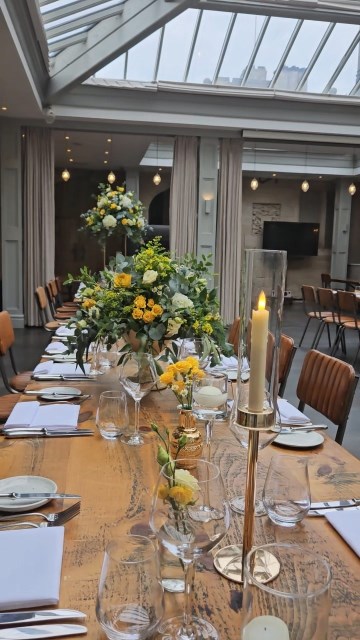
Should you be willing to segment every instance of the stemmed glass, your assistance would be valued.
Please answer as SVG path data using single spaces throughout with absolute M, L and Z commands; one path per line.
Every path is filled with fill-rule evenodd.
M 211 444 L 214 424 L 215 420 L 225 420 L 227 416 L 228 382 L 228 378 L 226 374 L 219 373 L 215 375 L 210 375 L 194 380 L 193 385 L 193 412 L 196 417 L 201 420 L 205 420 L 205 435 L 206 433 L 205 443 L 207 447 L 207 458 L 210 462 L 211 448 Z
M 135 423 L 133 435 L 128 436 L 122 436 L 121 439 L 125 444 L 136 446 L 144 444 L 144 440 L 139 430 L 140 403 L 141 399 L 151 391 L 157 380 L 157 375 L 156 366 L 153 358 L 150 354 L 139 352 L 129 352 L 124 358 L 120 367 L 119 378 L 126 392 L 134 399 L 135 405 Z
M 195 560 L 216 546 L 226 534 L 230 521 L 229 510 L 225 497 L 225 490 L 219 468 L 214 464 L 202 459 L 195 460 L 191 473 L 181 468 L 185 460 L 179 459 L 174 462 L 169 462 L 162 467 L 157 484 L 154 491 L 150 516 L 150 527 L 162 545 L 169 551 L 182 560 L 185 574 L 185 600 L 183 616 L 174 617 L 161 624 L 160 629 L 161 633 L 174 639 L 189 640 L 204 639 L 217 640 L 218 635 L 214 627 L 207 621 L 191 615 L 191 594 L 195 569 Z
M 203 369 L 210 363 L 210 354 L 206 348 L 202 339 L 200 338 L 184 338 L 181 343 L 179 353 L 179 359 L 184 359 L 189 356 L 193 356 L 199 360 L 199 367 Z

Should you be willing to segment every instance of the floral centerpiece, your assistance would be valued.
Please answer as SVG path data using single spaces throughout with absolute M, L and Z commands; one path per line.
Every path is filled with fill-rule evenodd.
M 83 356 L 90 343 L 105 339 L 109 348 L 122 337 L 127 342 L 121 351 L 125 352 L 134 349 L 132 337 L 137 339 L 137 349 L 157 353 L 177 338 L 192 337 L 201 337 L 214 364 L 219 362 L 220 353 L 232 354 L 232 347 L 226 343 L 226 332 L 219 313 L 219 305 L 214 288 L 210 291 L 206 283 L 211 263 L 205 256 L 198 259 L 189 254 L 180 259 L 174 259 L 161 245 L 158 237 L 139 249 L 138 253 L 128 259 L 120 255 L 115 262 L 98 274 L 93 274 L 85 267 L 75 279 L 81 281 L 83 286 L 78 295 L 80 306 L 69 326 L 75 327 L 75 346 L 77 350 L 77 360 L 82 367 Z M 173 343 L 171 347 L 173 353 L 177 354 L 177 346 Z M 70 275 L 67 282 L 72 282 L 74 278 Z
M 147 225 L 144 215 L 144 207 L 142 203 L 136 199 L 132 191 L 126 191 L 124 186 L 115 186 L 108 184 L 101 183 L 98 185 L 99 195 L 92 195 L 96 200 L 96 205 L 80 216 L 83 223 L 79 230 L 89 233 L 97 238 L 100 244 L 105 248 L 107 238 L 115 233 L 124 236 L 136 244 L 142 244 L 146 235 Z

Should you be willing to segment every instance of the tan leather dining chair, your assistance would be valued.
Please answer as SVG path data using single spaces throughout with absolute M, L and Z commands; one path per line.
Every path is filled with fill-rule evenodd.
M 313 348 L 317 340 L 318 334 L 323 328 L 323 318 L 328 314 L 325 312 L 320 312 L 319 306 L 315 287 L 308 285 L 302 285 L 301 287 L 303 302 L 304 311 L 307 317 L 307 321 L 302 335 L 299 343 L 299 347 L 301 347 L 303 341 L 311 320 L 316 320 L 318 324 L 311 346 Z M 330 313 L 327 315 L 331 315 Z
M 75 315 L 75 310 L 71 309 L 67 307 L 61 307 L 57 306 L 57 299 L 55 293 L 55 281 L 49 281 L 45 286 L 46 295 L 48 300 L 49 306 L 53 319 L 62 321 L 61 320 L 65 321 Z
M 5 387 L 11 393 L 21 393 L 31 381 L 32 371 L 20 372 L 17 370 L 12 347 L 13 347 L 15 340 L 15 336 L 10 315 L 7 311 L 0 311 L 0 372 L 2 376 Z M 9 379 L 6 368 L 6 359 L 9 355 L 9 360 L 14 374 Z
M 345 345 L 345 339 L 346 331 L 356 332 L 358 337 L 358 347 L 353 362 L 355 365 L 360 349 L 360 318 L 358 314 L 359 304 L 359 300 L 353 292 L 343 291 L 337 291 L 337 298 L 339 311 L 339 315 L 341 320 L 341 327 L 332 351 L 333 356 L 336 352 L 339 344 L 342 339 Z
M 35 297 L 38 309 L 41 322 L 45 330 L 53 332 L 60 327 L 60 323 L 55 320 L 51 320 L 48 318 L 52 315 L 49 310 L 47 298 L 45 290 L 42 286 L 38 286 L 35 291 Z
M 280 340 L 279 359 L 279 376 L 278 374 L 279 385 L 278 396 L 283 397 L 287 381 L 293 360 L 297 349 L 294 343 L 293 338 L 285 334 L 281 334 Z
M 358 379 L 353 366 L 332 356 L 327 355 L 315 350 L 310 350 L 306 355 L 301 369 L 296 392 L 299 399 L 298 409 L 303 412 L 306 404 L 320 413 L 338 426 L 335 441 L 342 445 L 343 439 Z

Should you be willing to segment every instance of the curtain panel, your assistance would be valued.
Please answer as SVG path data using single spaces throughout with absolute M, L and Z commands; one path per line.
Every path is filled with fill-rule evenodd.
M 180 256 L 188 252 L 196 254 L 197 246 L 197 219 L 198 197 L 198 139 L 195 137 L 176 137 L 174 148 L 174 157 L 171 181 L 170 198 L 170 249 L 175 255 Z
M 28 127 L 24 131 L 25 135 L 24 156 L 24 191 L 23 195 L 24 213 L 24 300 L 25 324 L 31 326 L 41 326 L 34 293 L 37 286 L 43 285 L 54 277 L 55 249 L 55 211 L 54 182 L 54 146 L 52 133 L 49 129 Z
M 220 162 L 218 196 L 217 228 L 216 237 L 216 272 L 218 276 L 219 294 L 221 314 L 225 324 L 231 324 L 239 314 L 240 298 L 241 248 L 242 236 L 241 230 L 242 222 L 242 141 L 231 139 L 221 139 L 220 144 Z

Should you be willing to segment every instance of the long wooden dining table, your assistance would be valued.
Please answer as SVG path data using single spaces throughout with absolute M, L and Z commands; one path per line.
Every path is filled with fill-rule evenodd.
M 89 380 L 61 384 L 75 386 L 92 396 L 80 405 L 80 426 L 94 429 L 94 436 L 80 437 L 7 439 L 0 443 L 0 466 L 2 478 L 20 475 L 46 476 L 56 482 L 59 491 L 82 495 L 80 515 L 65 524 L 65 539 L 59 607 L 79 609 L 87 614 L 88 637 L 92 640 L 104 640 L 105 636 L 96 619 L 95 610 L 98 583 L 105 547 L 110 540 L 127 533 L 150 534 L 148 519 L 152 493 L 159 470 L 156 455 L 158 437 L 149 428 L 153 420 L 161 427 L 173 428 L 179 424 L 175 398 L 170 390 L 153 390 L 141 403 L 141 426 L 146 442 L 143 446 L 128 446 L 119 440 L 107 441 L 97 432 L 95 420 L 99 394 L 104 390 L 119 388 L 117 369 L 112 369 L 95 381 Z M 276 526 L 266 517 L 258 517 L 255 523 L 254 545 L 278 541 L 298 543 L 327 558 L 332 568 L 332 606 L 329 623 L 328 640 L 360 640 L 360 562 L 358 557 L 323 517 L 306 517 L 301 524 L 291 529 Z M 311 496 L 313 501 L 360 497 L 360 461 L 326 435 L 324 445 L 307 451 L 284 449 L 272 444 L 259 453 L 259 482 L 263 481 L 266 468 L 273 453 L 285 452 L 296 457 L 307 455 L 309 462 Z M 194 609 L 199 616 L 212 620 L 222 640 L 239 640 L 240 635 L 242 586 L 223 577 L 214 569 L 212 554 L 198 560 L 194 592 Z M 226 423 L 215 423 L 211 459 L 220 466 L 229 498 L 245 489 L 246 452 L 236 440 Z M 243 516 L 233 513 L 229 531 L 219 546 L 243 542 Z M 165 593 L 165 617 L 182 612 L 183 594 Z M 28 389 L 60 385 L 55 382 L 33 382 Z M 59 500 L 46 505 L 49 511 L 62 507 L 63 503 Z M 133 414 L 133 401 L 129 399 L 130 419 Z M 29 395 L 22 395 L 21 401 L 35 399 Z

